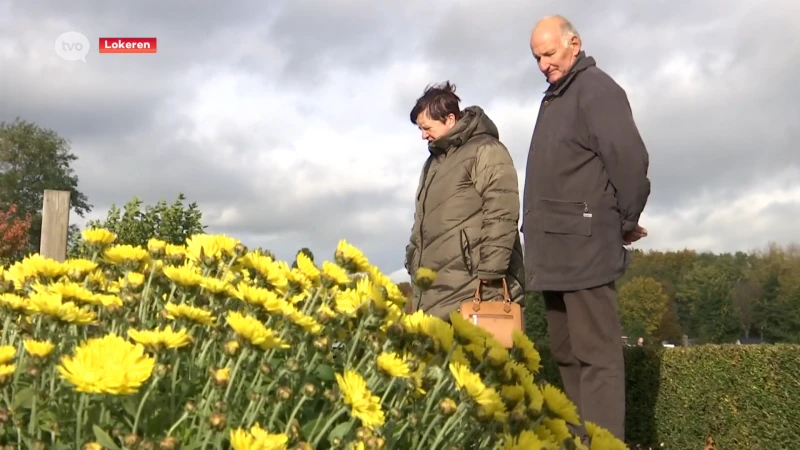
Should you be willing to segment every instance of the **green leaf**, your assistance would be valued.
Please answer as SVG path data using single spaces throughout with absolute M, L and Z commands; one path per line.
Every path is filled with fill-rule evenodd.
M 111 450 L 121 450 L 119 446 L 114 442 L 113 438 L 109 435 L 101 428 L 97 425 L 93 425 L 92 429 L 95 436 L 96 441 L 102 446 Z
M 338 425 L 332 430 L 328 433 L 328 438 L 329 442 L 333 443 L 333 440 L 337 438 L 343 439 L 349 431 L 351 427 L 351 422 L 343 422 Z
M 334 381 L 335 379 L 334 372 L 331 366 L 326 364 L 320 364 L 315 368 L 314 373 L 319 380 L 324 381 Z
M 301 432 L 303 436 L 308 440 L 311 436 L 312 432 L 316 426 L 321 420 L 321 418 L 318 418 L 311 420 L 303 425 L 301 427 Z
M 123 409 L 131 416 L 129 417 L 135 417 L 137 412 L 138 406 L 138 401 L 134 396 L 129 396 L 124 398 L 122 402 Z
M 13 399 L 12 406 L 12 410 L 16 410 L 20 408 L 30 409 L 32 407 L 32 403 L 35 393 L 34 389 L 31 387 L 27 387 L 17 392 Z

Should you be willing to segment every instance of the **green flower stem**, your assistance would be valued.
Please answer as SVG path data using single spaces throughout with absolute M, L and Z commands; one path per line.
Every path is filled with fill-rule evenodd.
M 291 428 L 292 422 L 303 404 L 308 398 L 304 393 L 295 407 L 292 411 L 286 423 L 286 428 L 285 426 L 284 434 L 288 435 Z
M 426 448 L 436 448 L 434 447 L 428 447 L 424 446 L 425 443 L 433 428 L 437 425 L 441 418 L 441 415 L 436 415 L 432 421 L 431 421 L 421 439 L 417 443 L 414 448 L 416 450 L 420 450 Z
M 281 410 L 283 403 L 284 402 L 278 401 L 277 402 L 273 408 L 273 411 L 267 424 L 267 430 L 271 430 L 272 429 L 272 425 Z
M 225 394 L 222 400 L 226 402 L 229 395 L 240 366 L 244 358 L 247 353 L 247 347 L 241 349 L 240 353 L 234 366 L 226 389 Z
M 361 320 L 355 334 L 348 344 L 349 349 L 347 358 L 344 367 L 346 369 L 350 367 L 351 360 L 355 353 L 357 347 L 356 343 L 358 342 L 365 324 L 366 320 Z
M 75 435 L 75 449 L 81 448 L 82 436 L 83 414 L 85 406 L 86 405 L 88 396 L 85 394 L 79 394 L 80 398 L 76 416 Z
M 32 436 L 35 432 L 37 428 L 37 406 L 39 394 L 39 376 L 34 378 L 32 383 L 32 387 L 34 394 L 32 398 L 31 412 L 28 427 L 28 434 Z
M 181 416 L 170 428 L 167 433 L 167 437 L 171 436 L 171 435 L 179 425 L 189 417 L 189 414 L 185 411 Z
M 141 414 L 147 399 L 159 380 L 159 376 L 155 376 L 152 381 L 147 390 L 143 396 L 138 406 L 131 433 L 136 434 Z
M 393 377 L 389 383 L 380 401 L 380 404 L 383 405 L 385 401 L 395 384 L 397 380 L 397 378 Z
M 6 340 L 8 335 L 8 331 L 11 323 L 12 314 L 7 314 L 6 316 L 3 324 L 2 339 L 0 342 L 11 342 Z
M 462 402 L 458 407 L 456 411 L 445 423 L 437 435 L 431 448 L 437 448 L 437 446 L 447 434 L 449 432 L 453 425 L 460 422 L 468 409 L 468 405 L 466 403 Z
M 318 445 L 322 438 L 327 432 L 327 431 L 339 417 L 347 412 L 348 408 L 346 407 L 342 407 L 328 420 L 320 431 L 313 440 L 312 444 L 312 448 L 318 448 Z

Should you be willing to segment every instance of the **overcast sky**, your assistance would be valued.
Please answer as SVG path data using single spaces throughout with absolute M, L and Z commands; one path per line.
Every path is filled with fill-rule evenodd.
M 88 218 L 103 218 L 111 204 L 122 205 L 136 194 L 148 203 L 174 199 L 180 191 L 201 206 L 209 231 L 229 233 L 252 246 L 265 246 L 288 260 L 303 245 L 327 259 L 341 237 L 361 247 L 380 268 L 403 279 L 402 260 L 413 217 L 413 194 L 428 150 L 407 114 L 428 83 L 446 80 L 455 82 L 465 106 L 479 104 L 498 125 L 502 141 L 509 147 L 523 183 L 527 150 L 545 83 L 529 51 L 530 30 L 540 16 L 559 13 L 571 19 L 581 32 L 585 51 L 625 88 L 651 157 L 652 196 L 641 221 L 650 233 L 639 248 L 733 251 L 798 240 L 800 209 L 800 92 L 794 79 L 800 71 L 800 2 L 785 0 L 611 0 L 606 2 L 505 0 L 384 0 L 240 0 L 224 4 L 210 1 L 52 1 L 0 0 L 0 122 L 20 117 L 52 129 L 71 141 L 81 188 L 95 208 Z M 99 37 L 157 37 L 158 53 L 146 55 L 98 54 Z M 63 60 L 55 54 L 55 38 L 68 30 L 85 34 L 92 46 L 85 62 Z

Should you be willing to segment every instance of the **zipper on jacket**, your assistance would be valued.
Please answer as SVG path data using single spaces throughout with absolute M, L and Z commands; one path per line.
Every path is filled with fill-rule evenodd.
M 589 212 L 589 207 L 587 202 L 583 202 L 584 208 L 584 210 L 583 217 L 588 218 L 592 217 L 592 213 Z
M 424 246 L 423 237 L 423 227 L 425 216 L 425 205 L 429 191 L 436 174 L 435 170 L 431 175 L 430 179 L 424 186 L 424 192 L 421 207 L 421 213 L 419 231 L 419 238 L 420 246 L 418 259 L 417 270 L 421 267 Z M 419 300 L 415 312 L 420 310 L 424 292 L 420 292 Z M 430 170 L 430 166 L 428 166 L 425 176 L 427 180 L 428 171 Z

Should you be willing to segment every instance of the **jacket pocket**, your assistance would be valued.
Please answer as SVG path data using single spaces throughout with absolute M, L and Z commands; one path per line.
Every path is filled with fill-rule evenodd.
M 468 272 L 472 276 L 473 274 L 473 270 L 472 251 L 468 235 L 465 229 L 461 229 L 460 234 L 460 244 L 462 260 Z
M 587 202 L 576 202 L 547 199 L 540 199 L 541 211 L 541 222 L 542 230 L 546 233 L 551 234 L 572 235 L 590 237 L 592 234 L 592 213 Z

